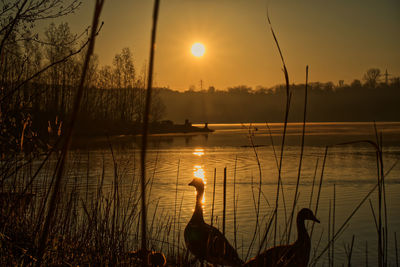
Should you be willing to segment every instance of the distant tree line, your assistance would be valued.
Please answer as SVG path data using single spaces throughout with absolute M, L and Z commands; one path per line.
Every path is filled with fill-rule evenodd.
M 205 122 L 213 123 L 234 122 L 283 122 L 286 93 L 286 85 L 279 85 L 268 88 L 259 86 L 254 89 L 244 85 L 240 85 L 221 90 L 211 86 L 206 90 L 196 91 L 191 88 L 183 93 L 165 88 L 160 90 L 160 96 L 166 105 L 166 118 L 176 121 L 182 121 L 187 118 L 194 122 L 200 123 Z M 400 97 L 400 77 L 390 77 L 376 68 L 368 69 L 361 80 L 355 79 L 349 85 L 340 80 L 336 85 L 332 82 L 313 82 L 308 84 L 308 112 L 307 117 L 308 121 L 395 121 L 400 121 L 400 110 L 398 104 Z M 303 114 L 305 84 L 291 84 L 292 98 L 289 119 L 294 122 L 302 122 Z

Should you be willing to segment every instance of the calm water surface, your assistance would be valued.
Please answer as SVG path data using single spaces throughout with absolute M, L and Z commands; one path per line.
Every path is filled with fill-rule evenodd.
M 261 236 L 265 229 L 267 220 L 274 208 L 276 195 L 278 175 L 278 165 L 283 124 L 253 124 L 249 132 L 249 125 L 235 124 L 213 124 L 208 126 L 216 131 L 207 135 L 168 135 L 151 137 L 148 155 L 148 177 L 153 179 L 150 198 L 153 204 L 150 208 L 149 218 L 153 216 L 156 200 L 159 202 L 156 216 L 173 216 L 176 211 L 180 216 L 175 229 L 182 231 L 193 213 L 195 201 L 195 190 L 187 184 L 195 177 L 203 178 L 206 183 L 204 210 L 205 220 L 210 223 L 213 197 L 214 170 L 216 170 L 216 180 L 214 218 L 218 220 L 213 224 L 222 229 L 223 183 L 223 171 L 227 168 L 227 237 L 233 243 L 234 198 L 233 194 L 235 178 L 237 205 L 237 240 L 240 255 L 245 258 L 256 224 L 256 207 L 260 178 L 262 192 L 260 209 Z M 304 207 L 315 209 L 321 175 L 325 146 L 329 146 L 324 172 L 317 215 L 322 224 L 315 224 L 313 235 L 313 248 L 317 256 L 327 244 L 330 205 L 333 205 L 334 189 L 336 189 L 335 208 L 335 229 L 337 230 L 360 202 L 377 183 L 376 155 L 373 146 L 365 143 L 354 143 L 337 146 L 335 144 L 369 139 L 376 140 L 373 123 L 311 123 L 307 125 L 298 201 L 296 211 Z M 382 135 L 384 147 L 384 168 L 387 173 L 386 180 L 387 210 L 388 216 L 389 262 L 395 264 L 394 232 L 400 233 L 400 165 L 395 165 L 400 156 L 400 123 L 377 123 L 377 129 Z M 366 257 L 366 244 L 368 244 L 368 259 L 371 266 L 376 264 L 377 239 L 376 230 L 370 204 L 366 201 L 351 220 L 346 229 L 336 242 L 335 249 L 335 263 L 341 266 L 346 260 L 345 247 L 350 244 L 353 234 L 355 238 L 352 260 L 359 266 L 365 265 Z M 288 126 L 282 171 L 283 195 L 280 191 L 278 236 L 282 235 L 285 228 L 285 219 L 292 207 L 299 165 L 302 124 L 293 123 Z M 139 173 L 139 152 L 136 138 L 120 137 L 112 141 L 117 161 L 127 185 L 133 176 Z M 106 180 L 110 185 L 113 175 L 110 148 L 92 148 L 89 153 L 90 176 L 97 182 L 103 162 L 107 165 Z M 368 198 L 377 213 L 377 190 Z M 260 234 L 256 234 L 254 250 L 250 251 L 250 257 L 256 253 L 260 239 Z M 87 157 L 87 153 L 76 149 L 75 154 L 82 153 L 82 158 Z M 292 234 L 292 242 L 297 232 L 294 227 Z M 327 264 L 326 257 L 317 265 Z M 273 240 L 271 234 L 268 245 L 272 246 Z

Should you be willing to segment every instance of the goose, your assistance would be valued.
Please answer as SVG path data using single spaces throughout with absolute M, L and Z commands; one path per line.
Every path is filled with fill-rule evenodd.
M 297 223 L 298 239 L 293 243 L 289 245 L 282 245 L 271 248 L 262 253 L 255 257 L 249 260 L 244 266 L 248 266 L 281 267 L 307 267 L 308 265 L 309 258 L 311 246 L 311 241 L 306 229 L 304 221 L 307 220 L 311 220 L 320 223 L 311 210 L 307 208 L 302 208 L 304 209 L 300 210 L 297 216 Z
M 187 248 L 200 262 L 202 267 L 204 260 L 212 264 L 216 264 L 228 266 L 240 266 L 244 263 L 239 257 L 235 249 L 230 245 L 228 241 L 220 231 L 214 227 L 204 222 L 203 211 L 201 203 L 204 192 L 204 181 L 200 178 L 194 178 L 188 185 L 196 187 L 196 203 L 194 212 L 184 231 L 184 237 Z

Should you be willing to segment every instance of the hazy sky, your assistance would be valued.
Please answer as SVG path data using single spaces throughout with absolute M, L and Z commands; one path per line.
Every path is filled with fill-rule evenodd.
M 271 20 L 286 60 L 291 83 L 303 83 L 305 78 L 305 65 L 310 65 L 310 81 L 333 81 L 336 85 L 341 78 L 348 84 L 355 78 L 361 79 L 367 68 L 376 67 L 398 76 L 400 75 L 400 0 L 394 0 L 269 0 L 161 0 L 159 21 L 157 35 L 157 47 L 155 61 L 155 86 L 165 86 L 179 90 L 186 90 L 192 85 L 200 90 L 200 80 L 203 80 L 203 90 L 211 85 L 219 89 L 242 84 L 254 87 L 260 85 L 269 87 L 284 82 L 281 62 L 266 20 L 266 10 L 268 5 Z M 150 32 L 153 0 L 107 0 L 101 17 L 105 24 L 97 41 L 95 51 L 99 56 L 100 64 L 111 64 L 113 57 L 125 47 L 132 48 L 137 73 L 141 72 L 149 57 Z M 86 0 L 80 9 L 73 15 L 62 20 L 68 22 L 75 33 L 81 32 L 91 21 L 94 1 Z M 195 42 L 202 42 L 206 48 L 206 54 L 200 58 L 194 57 L 190 52 L 191 45 Z

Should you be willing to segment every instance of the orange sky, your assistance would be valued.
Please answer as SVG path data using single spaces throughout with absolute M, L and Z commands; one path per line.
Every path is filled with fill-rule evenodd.
M 254 0 L 161 0 L 155 63 L 155 86 L 167 86 L 177 90 L 187 90 L 191 85 L 200 90 L 200 80 L 203 80 L 203 90 L 212 85 L 219 89 L 243 84 L 254 87 L 260 85 L 269 87 L 284 82 L 279 56 L 266 22 L 266 9 L 268 1 L 270 16 L 287 64 L 291 83 L 304 83 L 305 65 L 310 65 L 310 81 L 333 81 L 336 85 L 341 78 L 348 84 L 355 78 L 361 79 L 363 74 L 368 68 L 376 67 L 398 76 L 400 75 L 400 0 L 338 0 L 332 1 L 310 0 L 282 0 L 278 1 Z M 133 52 L 137 74 L 141 71 L 148 60 L 152 9 L 153 1 L 147 0 L 107 0 L 101 17 L 105 24 L 97 41 L 95 51 L 99 56 L 100 64 L 111 64 L 115 54 L 120 52 L 123 47 L 129 47 Z M 68 22 L 74 32 L 79 33 L 90 23 L 92 16 L 93 1 L 85 1 L 81 8 L 73 15 L 62 20 Z M 190 54 L 190 47 L 195 42 L 202 42 L 206 47 L 206 54 L 199 59 Z

